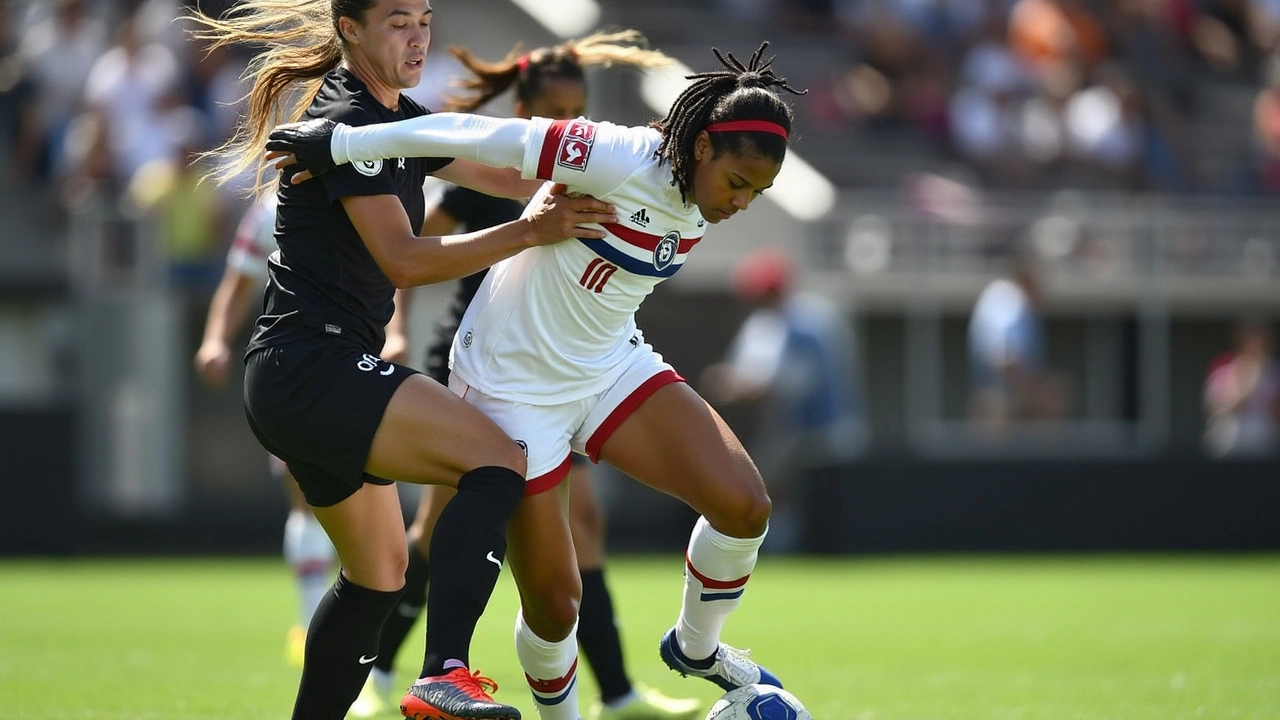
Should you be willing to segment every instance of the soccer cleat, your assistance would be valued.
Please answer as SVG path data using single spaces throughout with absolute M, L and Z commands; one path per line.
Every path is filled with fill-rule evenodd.
M 660 642 L 660 655 L 667 666 L 684 676 L 700 677 L 714 683 L 726 691 L 758 683 L 782 688 L 782 684 L 776 676 L 751 660 L 749 650 L 742 650 L 720 643 L 714 656 L 703 661 L 695 661 L 686 657 L 680 649 L 673 628 L 665 634 Z
M 357 698 L 351 706 L 346 717 L 353 720 L 362 720 L 388 714 L 392 711 L 393 707 L 387 698 L 389 689 L 389 673 L 387 680 L 383 680 L 378 677 L 380 671 L 374 670 L 369 675 Z
M 286 636 L 285 654 L 287 663 L 291 666 L 297 668 L 302 668 L 304 663 L 306 642 L 306 629 L 300 626 L 293 626 L 289 630 Z
M 458 667 L 442 675 L 423 678 L 409 688 L 401 702 L 400 708 L 404 717 L 413 720 L 521 720 L 521 714 L 516 708 L 495 702 L 485 689 L 491 692 L 498 690 L 494 681 L 464 667 Z
M 702 704 L 699 700 L 691 698 L 671 698 L 657 690 L 637 684 L 634 688 L 634 697 L 626 705 L 616 708 L 606 707 L 598 699 L 589 712 L 587 720 L 694 720 L 701 715 Z

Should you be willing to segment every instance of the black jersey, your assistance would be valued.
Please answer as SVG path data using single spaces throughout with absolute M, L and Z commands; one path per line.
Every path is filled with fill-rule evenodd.
M 416 231 L 422 224 L 426 207 L 421 188 L 426 177 L 452 161 L 446 158 L 400 158 L 342 165 L 316 179 L 296 185 L 281 184 L 275 234 L 279 250 L 268 258 L 269 277 L 262 316 L 258 319 L 246 355 L 260 348 L 325 334 L 346 338 L 377 355 L 385 342 L 385 326 L 393 314 L 394 286 L 378 266 L 339 201 L 342 197 L 393 194 L 398 197 Z M 310 118 L 324 117 L 353 126 L 390 122 L 424 115 L 430 112 L 402 94 L 395 112 L 381 105 L 368 91 L 365 84 L 345 68 L 337 68 L 325 77 L 321 89 L 305 115 Z
M 461 224 L 464 232 L 474 232 L 515 220 L 520 217 L 524 204 L 516 200 L 495 197 L 459 186 L 449 186 L 441 196 L 439 207 Z M 474 296 L 487 273 L 486 269 L 460 279 L 449 315 L 457 319 L 453 324 L 454 329 Z

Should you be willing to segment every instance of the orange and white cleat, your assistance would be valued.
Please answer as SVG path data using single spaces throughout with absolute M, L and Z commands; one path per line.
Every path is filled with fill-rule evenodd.
M 489 693 L 497 691 L 497 685 L 494 681 L 464 667 L 458 667 L 442 675 L 422 678 L 409 687 L 401 702 L 401 714 L 410 720 L 521 720 L 519 709 L 495 702 Z

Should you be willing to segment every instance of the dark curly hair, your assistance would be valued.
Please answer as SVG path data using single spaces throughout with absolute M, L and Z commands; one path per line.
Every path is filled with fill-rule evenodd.
M 692 183 L 694 143 L 700 132 L 712 124 L 744 120 L 759 120 L 777 124 L 790 134 L 793 116 L 791 109 L 778 95 L 776 89 L 800 96 L 808 92 L 790 87 L 785 79 L 776 75 L 771 68 L 774 58 L 762 59 L 769 42 L 763 42 L 745 65 L 731 53 L 722 53 L 717 47 L 711 50 L 725 69 L 686 76 L 692 82 L 675 100 L 665 117 L 651 125 L 663 135 L 657 154 L 671 165 L 675 183 L 687 203 Z M 787 138 L 766 132 L 744 130 L 711 133 L 713 153 L 717 156 L 726 151 L 738 154 L 753 152 L 779 162 L 785 157 Z

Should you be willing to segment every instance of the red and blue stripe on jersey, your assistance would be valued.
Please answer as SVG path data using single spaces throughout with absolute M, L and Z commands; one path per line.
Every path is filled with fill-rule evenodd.
M 601 225 L 608 235 L 602 239 L 578 239 L 599 257 L 634 275 L 664 278 L 674 275 L 684 263 L 688 252 L 701 239 L 701 235 L 687 238 L 675 229 L 656 235 L 618 222 Z M 596 125 L 589 120 L 555 120 L 548 127 L 542 141 L 536 174 L 539 179 L 555 180 L 557 167 L 586 173 L 596 139 Z M 661 217 L 668 213 L 654 212 L 657 227 L 661 227 Z
M 667 235 L 655 235 L 630 228 L 618 223 L 601 225 L 608 234 L 604 239 L 578 239 L 581 243 L 605 260 L 632 274 L 665 278 L 672 276 L 683 266 L 689 250 L 701 240 L 701 236 L 689 238 L 681 236 L 677 242 L 673 236 L 674 256 L 665 262 L 657 256 Z

